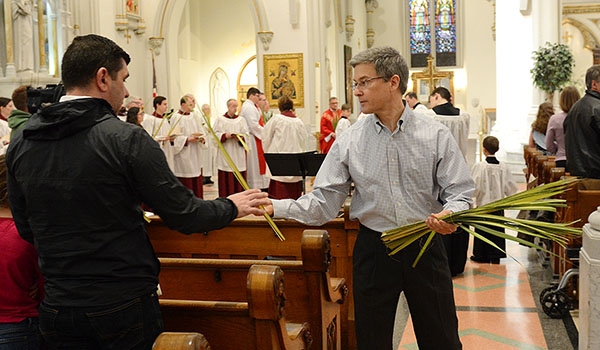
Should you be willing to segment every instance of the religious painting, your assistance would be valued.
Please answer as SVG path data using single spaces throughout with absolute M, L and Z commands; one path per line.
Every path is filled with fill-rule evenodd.
M 263 56 L 264 77 L 265 95 L 273 108 L 278 106 L 278 99 L 282 96 L 286 95 L 290 97 L 294 103 L 294 108 L 304 108 L 304 102 L 303 57 L 302 53 L 294 53 L 290 54 L 275 54 Z
M 136 18 L 141 18 L 140 5 L 141 0 L 123 0 L 125 4 L 125 12 L 128 18 L 129 17 Z
M 353 82 L 353 71 L 352 67 L 349 63 L 352 57 L 352 49 L 350 46 L 344 45 L 344 52 L 345 74 L 345 95 L 346 100 L 345 103 L 352 104 L 353 94 L 352 86 Z

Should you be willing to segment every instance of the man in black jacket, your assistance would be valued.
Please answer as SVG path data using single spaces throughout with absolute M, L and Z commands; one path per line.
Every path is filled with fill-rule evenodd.
M 587 70 L 585 80 L 587 89 L 585 95 L 573 105 L 564 121 L 565 142 L 565 146 L 567 162 L 567 170 L 571 175 L 592 178 L 600 179 L 600 65 L 593 65 Z
M 203 232 L 224 227 L 237 217 L 264 212 L 257 206 L 267 204 L 266 195 L 253 190 L 210 201 L 198 199 L 180 183 L 169 169 L 163 153 L 156 142 L 142 128 L 121 122 L 115 114 L 128 94 L 125 84 L 128 73 L 129 55 L 109 39 L 94 34 L 75 38 L 64 54 L 62 65 L 62 78 L 67 94 L 60 102 L 47 107 L 32 116 L 26 126 L 15 135 L 7 155 L 9 196 L 15 222 L 22 237 L 35 244 L 45 282 L 45 298 L 40 307 L 40 329 L 49 348 L 109 349 L 151 349 L 152 343 L 163 327 L 157 296 L 159 263 L 147 236 L 140 202 L 146 203 L 172 228 L 184 233 Z

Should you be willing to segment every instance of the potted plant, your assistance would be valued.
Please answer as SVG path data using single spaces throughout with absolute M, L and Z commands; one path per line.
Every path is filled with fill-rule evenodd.
M 567 45 L 547 42 L 544 47 L 540 47 L 539 50 L 533 52 L 534 67 L 530 71 L 532 75 L 534 85 L 543 91 L 547 93 L 547 100 L 552 101 L 553 95 L 555 91 L 560 89 L 566 85 L 570 80 L 572 75 L 574 60 L 573 56 Z

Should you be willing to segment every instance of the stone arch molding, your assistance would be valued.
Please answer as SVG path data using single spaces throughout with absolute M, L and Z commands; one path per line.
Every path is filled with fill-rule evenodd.
M 578 29 L 581 33 L 584 39 L 584 48 L 590 50 L 591 50 L 599 46 L 600 42 L 596 36 L 590 28 L 582 22 L 571 17 L 567 17 L 563 19 L 562 24 L 563 26 L 567 24 L 571 25 Z
M 179 21 L 185 8 L 186 0 L 161 0 L 159 7 L 162 11 L 156 16 L 152 25 L 152 34 L 149 40 L 150 47 L 155 48 L 157 45 L 159 49 L 164 46 L 166 58 L 163 64 L 167 73 L 169 84 L 168 92 L 170 96 L 177 96 L 180 90 L 178 83 L 180 75 L 178 64 L 178 31 Z M 258 39 L 261 43 L 264 50 L 267 51 L 274 33 L 270 29 L 268 22 L 268 18 L 266 14 L 264 0 L 248 0 Z M 197 1 L 195 0 L 187 0 L 188 1 Z

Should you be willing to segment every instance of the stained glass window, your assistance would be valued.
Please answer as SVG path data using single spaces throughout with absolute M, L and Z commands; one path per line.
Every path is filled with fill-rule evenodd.
M 411 67 L 427 67 L 427 57 L 434 52 L 436 66 L 456 66 L 456 0 L 409 0 L 410 45 Z

